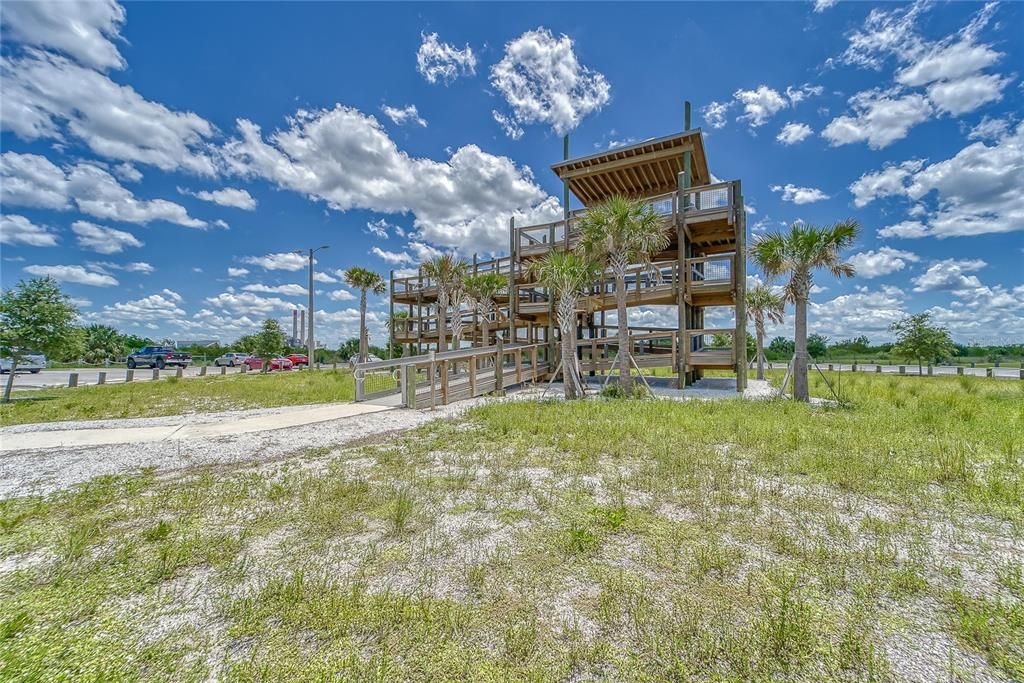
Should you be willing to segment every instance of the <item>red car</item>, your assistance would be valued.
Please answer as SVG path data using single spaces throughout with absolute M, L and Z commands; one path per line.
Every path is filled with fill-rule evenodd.
M 269 371 L 277 370 L 286 371 L 291 370 L 293 365 L 292 361 L 287 358 L 276 357 L 269 360 Z M 244 364 L 251 370 L 262 370 L 264 363 L 264 359 L 254 356 L 250 356 L 244 360 Z
M 291 361 L 294 367 L 307 367 L 309 364 L 308 357 L 304 354 L 295 353 L 287 355 L 286 358 Z

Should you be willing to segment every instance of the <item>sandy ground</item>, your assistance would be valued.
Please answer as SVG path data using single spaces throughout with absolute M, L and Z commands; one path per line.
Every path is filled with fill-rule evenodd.
M 193 438 L 72 447 L 58 447 L 0 452 L 0 499 L 48 493 L 65 489 L 99 476 L 123 474 L 147 468 L 168 471 L 196 466 L 270 460 L 308 449 L 340 446 L 353 441 L 385 433 L 408 430 L 437 419 L 450 418 L 484 402 L 503 399 L 478 398 L 433 410 L 408 410 L 396 409 L 297 426 L 207 438 Z M 73 429 L 85 430 L 138 428 L 175 425 L 181 423 L 182 416 L 121 420 L 101 420 L 21 425 L 0 429 L 0 440 L 8 433 L 23 442 L 31 440 L 31 433 Z M 704 379 L 696 386 L 681 390 L 657 386 L 654 391 L 659 397 L 676 400 L 714 400 L 739 398 L 732 380 Z M 291 407 L 188 415 L 191 426 L 287 414 L 310 407 Z M 558 399 L 562 393 L 561 384 L 528 386 L 510 393 L 506 400 Z M 767 382 L 751 380 L 743 398 L 763 399 L 772 397 L 773 393 Z

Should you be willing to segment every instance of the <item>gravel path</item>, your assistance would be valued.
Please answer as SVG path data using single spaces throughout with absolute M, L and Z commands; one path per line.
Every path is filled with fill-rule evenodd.
M 481 398 L 431 410 L 391 410 L 295 427 L 215 438 L 211 438 L 13 452 L 0 455 L 0 499 L 31 495 L 43 495 L 68 488 L 98 476 L 130 473 L 148 467 L 166 471 L 202 465 L 223 464 L 271 459 L 310 448 L 341 446 L 349 442 L 379 434 L 410 429 L 434 420 L 453 417 L 488 399 Z M 45 425 L 21 425 L 4 429 L 11 432 L 45 431 L 51 429 L 153 426 L 165 421 L 171 425 L 181 417 L 151 419 L 52 423 Z M 196 415 L 195 422 L 211 422 L 233 417 L 248 417 L 303 408 L 299 407 Z

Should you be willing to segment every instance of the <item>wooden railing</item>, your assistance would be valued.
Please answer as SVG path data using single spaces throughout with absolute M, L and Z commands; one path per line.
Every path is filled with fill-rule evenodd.
M 404 407 L 432 407 L 496 392 L 501 393 L 505 387 L 545 378 L 548 373 L 547 345 L 538 343 L 504 345 L 499 337 L 498 343 L 491 346 L 452 350 L 396 359 L 355 364 L 353 372 L 356 384 L 356 402 L 396 394 L 400 395 L 399 404 Z
M 686 285 L 691 288 L 704 288 L 723 285 L 733 286 L 735 259 L 733 254 L 711 256 L 686 259 Z
M 735 328 L 720 328 L 718 329 L 705 329 L 687 330 L 685 334 L 685 350 L 687 363 L 698 365 L 702 364 L 731 365 L 736 363 Z

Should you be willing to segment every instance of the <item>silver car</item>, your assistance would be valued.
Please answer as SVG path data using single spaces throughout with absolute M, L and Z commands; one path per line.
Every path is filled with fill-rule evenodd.
M 233 367 L 242 365 L 246 358 L 250 357 L 253 354 L 247 353 L 243 353 L 229 352 L 231 353 L 226 353 L 214 360 L 214 366 L 224 366 Z
M 30 353 L 23 356 L 16 366 L 16 371 L 26 371 L 35 374 L 46 368 L 47 364 L 46 357 L 42 354 L 36 354 Z M 13 362 L 11 358 L 0 358 L 0 374 L 10 372 Z

